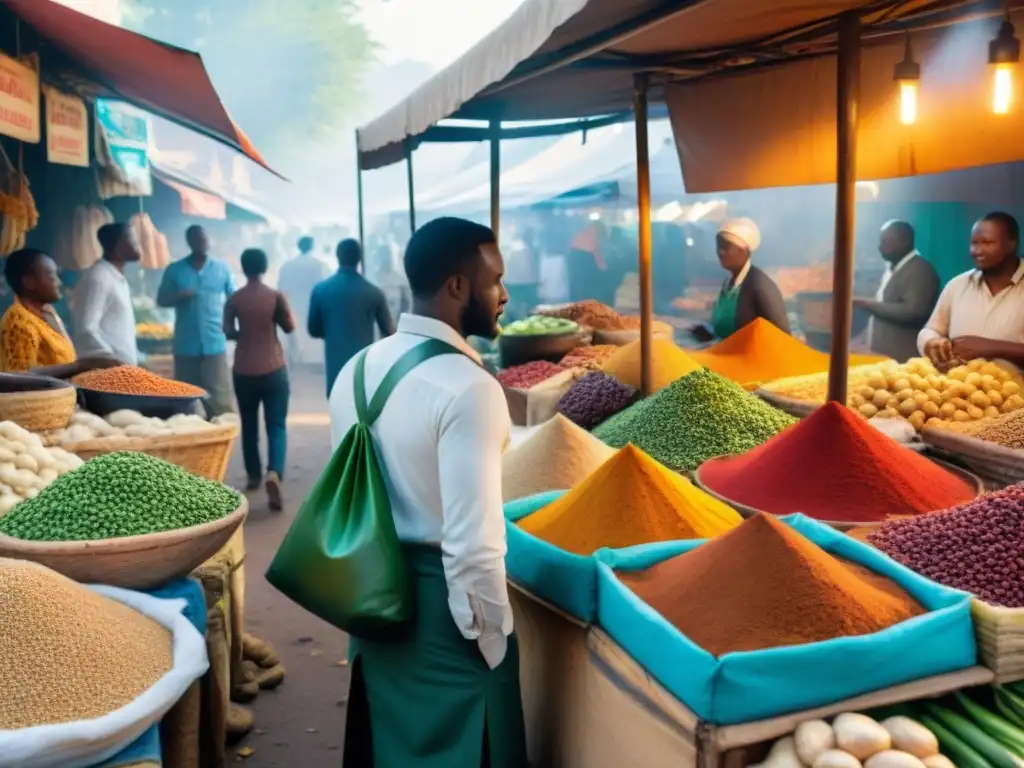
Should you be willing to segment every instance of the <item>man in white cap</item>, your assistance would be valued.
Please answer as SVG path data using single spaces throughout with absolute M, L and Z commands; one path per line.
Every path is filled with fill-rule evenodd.
M 761 245 L 761 234 L 756 224 L 750 218 L 736 218 L 727 222 L 720 228 L 716 240 L 718 258 L 722 266 L 731 275 L 724 283 L 712 312 L 711 327 L 700 326 L 693 331 L 698 339 L 707 341 L 728 337 L 757 318 L 763 318 L 785 332 L 791 333 L 784 300 L 778 287 L 766 273 L 751 264 L 751 255 Z

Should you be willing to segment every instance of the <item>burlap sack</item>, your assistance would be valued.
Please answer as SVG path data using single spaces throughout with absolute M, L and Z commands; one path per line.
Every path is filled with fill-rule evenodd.
M 526 391 L 527 402 L 526 427 L 535 426 L 545 422 L 552 418 L 557 411 L 558 402 L 576 379 L 587 372 L 583 369 L 577 369 L 573 368 L 556 375 L 538 384 Z
M 230 648 L 226 632 L 223 604 L 209 608 L 208 615 L 207 646 L 210 669 L 203 681 L 202 709 L 203 713 L 200 740 L 202 748 L 201 768 L 223 768 L 226 761 L 226 735 L 227 718 L 230 705 L 231 673 Z

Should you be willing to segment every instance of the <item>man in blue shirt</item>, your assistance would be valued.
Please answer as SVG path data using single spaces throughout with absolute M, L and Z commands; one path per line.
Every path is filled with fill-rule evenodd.
M 338 244 L 336 252 L 340 268 L 335 275 L 321 282 L 314 288 L 310 301 L 308 328 L 309 336 L 325 340 L 325 366 L 328 397 L 335 379 L 345 363 L 360 351 L 374 342 L 374 325 L 378 328 L 382 337 L 394 334 L 395 330 L 385 294 L 361 275 L 358 270 L 362 257 L 361 245 L 355 239 L 345 239 Z
M 203 227 L 196 225 L 187 230 L 186 239 L 191 251 L 190 255 L 168 266 L 164 273 L 157 297 L 158 306 L 175 309 L 175 329 L 173 345 L 175 378 L 205 389 L 211 395 L 206 404 L 207 413 L 210 417 L 233 411 L 233 397 L 230 371 L 226 355 L 226 339 L 223 329 L 224 302 L 235 292 L 234 280 L 226 263 L 209 255 L 209 239 Z

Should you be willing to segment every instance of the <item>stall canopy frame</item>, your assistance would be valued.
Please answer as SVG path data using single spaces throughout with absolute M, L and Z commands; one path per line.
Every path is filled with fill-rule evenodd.
M 549 120 L 622 114 L 631 107 L 636 121 L 644 120 L 649 100 L 662 100 L 666 84 L 716 80 L 813 57 L 837 56 L 836 102 L 838 115 L 836 245 L 834 272 L 833 360 L 830 370 L 829 398 L 845 402 L 853 260 L 852 246 L 854 185 L 852 158 L 856 148 L 859 52 L 863 43 L 1004 12 L 1003 5 L 957 0 L 589 0 L 526 0 L 507 20 L 446 69 L 438 73 L 406 99 L 356 131 L 359 172 L 395 163 L 447 118 L 486 120 Z M 637 146 L 638 203 L 641 226 L 640 248 L 642 348 L 652 347 L 653 311 L 644 242 L 650 243 L 649 172 L 646 144 Z M 644 380 L 650 381 L 650 351 L 642 355 Z

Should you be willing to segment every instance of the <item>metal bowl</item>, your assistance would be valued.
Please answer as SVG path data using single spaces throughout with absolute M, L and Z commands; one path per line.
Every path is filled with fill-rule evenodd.
M 82 406 L 87 410 L 102 417 L 119 410 L 130 410 L 138 412 L 144 416 L 165 419 L 175 415 L 196 413 L 200 402 L 208 397 L 207 393 L 197 396 L 182 397 L 168 396 L 155 396 L 111 393 L 79 387 L 79 396 Z

